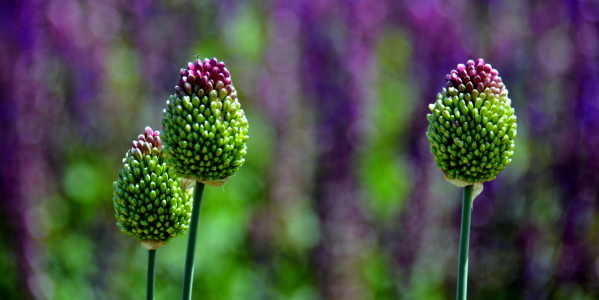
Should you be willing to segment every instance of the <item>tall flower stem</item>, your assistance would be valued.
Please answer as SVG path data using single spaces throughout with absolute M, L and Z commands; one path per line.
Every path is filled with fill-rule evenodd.
M 147 294 L 146 300 L 154 300 L 155 282 L 155 269 L 156 253 L 156 249 L 152 250 L 149 250 L 148 260 L 147 279 L 147 284 L 146 288 Z
M 458 270 L 457 297 L 456 295 L 456 300 L 467 300 L 467 289 L 468 267 L 468 259 L 469 247 L 472 201 L 472 195 L 473 185 L 469 185 L 464 188 L 462 210 L 462 215 L 460 239 Z
M 189 234 L 186 257 L 184 278 L 182 300 L 191 300 L 192 291 L 194 267 L 196 242 L 197 238 L 197 230 L 200 213 L 200 208 L 205 184 L 197 182 L 194 190 L 192 212 L 189 228 Z

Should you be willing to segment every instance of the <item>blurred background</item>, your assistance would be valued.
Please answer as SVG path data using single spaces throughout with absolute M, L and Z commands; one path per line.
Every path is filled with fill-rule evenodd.
M 0 2 L 0 177 L 0 294 L 2 299 L 142 299 L 145 295 L 146 250 L 116 227 L 112 202 L 112 186 L 130 143 L 147 126 L 161 130 L 162 110 L 177 81 L 179 70 L 197 55 L 226 61 L 251 127 L 245 166 L 222 188 L 206 188 L 200 219 L 194 292 L 195 299 L 453 299 L 455 292 L 462 190 L 447 183 L 433 161 L 425 134 L 427 107 L 445 84 L 445 75 L 459 63 L 482 57 L 500 72 L 518 116 L 518 134 L 513 162 L 492 182 L 487 183 L 474 204 L 470 257 L 469 293 L 471 299 L 599 299 L 599 2 L 595 0 L 394 1 L 390 0 L 151 1 L 7 0 Z M 156 299 L 177 299 L 180 295 L 187 235 L 158 250 Z

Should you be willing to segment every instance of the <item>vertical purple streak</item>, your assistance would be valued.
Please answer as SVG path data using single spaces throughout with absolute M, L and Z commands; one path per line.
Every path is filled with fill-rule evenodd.
M 60 185 L 58 179 L 63 165 L 57 161 L 64 162 L 65 152 L 75 145 L 65 143 L 77 143 L 77 137 L 90 137 L 90 128 L 98 129 L 101 115 L 97 113 L 98 101 L 94 101 L 97 97 L 102 65 L 101 55 L 96 50 L 104 45 L 97 27 L 89 33 L 86 29 L 93 18 L 86 14 L 85 6 L 75 1 L 31 1 L 1 3 L 2 12 L 14 19 L 2 24 L 2 34 L 10 38 L 0 40 L 0 47 L 5 50 L 2 59 L 8 67 L 2 74 L 2 108 L 3 133 L 1 175 L 1 193 L 9 196 L 0 201 L 1 214 L 6 216 L 7 237 L 11 242 L 12 254 L 18 263 L 18 280 L 15 284 L 23 298 L 53 298 L 55 279 L 48 276 L 49 254 L 43 250 L 50 228 L 45 228 L 36 215 L 41 212 L 46 213 L 44 207 L 49 206 Z M 76 137 L 68 137 L 70 128 L 75 128 Z M 77 126 L 70 127 L 64 125 L 70 121 Z M 98 137 L 94 142 L 103 141 Z
M 569 1 L 567 9 L 571 18 L 571 35 L 574 39 L 573 60 L 571 65 L 573 78 L 567 83 L 568 88 L 565 94 L 569 96 L 561 100 L 565 112 L 569 113 L 570 124 L 557 123 L 555 130 L 567 130 L 567 134 L 560 135 L 558 155 L 552 170 L 562 186 L 564 213 L 561 251 L 555 278 L 558 286 L 574 282 L 583 282 L 596 272 L 592 264 L 587 263 L 592 260 L 591 254 L 596 252 L 594 243 L 588 244 L 588 237 L 593 229 L 591 219 L 596 208 L 599 197 L 599 117 L 599 77 L 598 73 L 599 59 L 596 44 L 595 51 L 589 52 L 585 44 L 593 39 L 597 44 L 599 33 L 599 11 L 593 11 L 584 6 L 585 1 Z M 590 31 L 585 34 L 580 32 L 582 30 Z M 558 128 L 566 124 L 566 128 Z
M 300 90 L 299 51 L 297 46 L 299 37 L 299 20 L 295 9 L 296 5 L 296 1 L 286 1 L 282 0 L 275 3 L 271 17 L 271 39 L 269 47 L 266 54 L 266 66 L 260 89 L 262 102 L 265 112 L 274 124 L 279 138 L 283 136 L 287 130 L 293 129 L 288 128 L 291 116 L 291 112 L 296 108 Z
M 0 30 L 5 38 L 0 41 L 0 46 L 3 50 L 2 61 L 5 69 L 0 80 L 1 98 L 0 120 L 3 130 L 3 141 L 0 146 L 0 192 L 3 196 L 0 202 L 0 214 L 3 221 L 0 225 L 3 237 L 7 239 L 9 250 L 16 261 L 17 273 L 17 280 L 14 284 L 19 295 L 24 298 L 41 297 L 35 270 L 40 265 L 32 237 L 37 232 L 30 232 L 32 197 L 39 197 L 44 188 L 44 182 L 40 182 L 45 167 L 43 150 L 40 146 L 44 132 L 40 119 L 44 119 L 43 87 L 39 86 L 40 70 L 34 62 L 44 57 L 39 40 L 41 32 L 35 31 L 43 20 L 43 4 L 38 1 L 18 1 L 14 3 L 9 1 L 0 4 L 4 17 Z
M 273 125 L 276 139 L 275 150 L 275 159 L 278 163 L 273 166 L 270 180 L 272 188 L 269 192 L 273 200 L 275 213 L 269 214 L 275 218 L 267 218 L 268 227 L 275 228 L 278 222 L 277 218 L 284 218 L 290 210 L 295 209 L 293 204 L 306 198 L 304 190 L 307 183 L 311 166 L 311 154 L 307 133 L 309 129 L 307 125 L 298 126 L 298 123 L 304 123 L 300 114 L 307 108 L 300 93 L 301 77 L 299 69 L 300 63 L 300 49 L 296 46 L 299 42 L 299 19 L 295 10 L 296 2 L 283 0 L 274 3 L 270 19 L 271 24 L 270 43 L 266 52 L 266 65 L 262 72 L 259 93 L 262 101 L 258 103 Z M 257 238 L 266 238 L 266 232 L 259 232 Z M 277 234 L 271 234 L 276 238 Z
M 596 237 L 588 239 L 595 234 L 591 219 L 597 210 L 596 202 L 599 197 L 599 133 L 599 103 L 597 95 L 599 87 L 597 46 L 599 42 L 599 27 L 592 11 L 584 8 L 584 1 L 548 1 L 542 6 L 527 6 L 529 27 L 536 40 L 522 48 L 533 53 L 526 59 L 516 62 L 521 70 L 513 75 L 524 83 L 523 94 L 528 114 L 529 141 L 540 146 L 532 152 L 538 162 L 531 166 L 523 176 L 530 186 L 522 191 L 530 201 L 529 207 L 533 208 L 532 202 L 547 200 L 534 198 L 539 190 L 550 188 L 559 210 L 555 222 L 549 225 L 530 224 L 520 233 L 523 261 L 517 283 L 524 288 L 525 299 L 539 299 L 540 295 L 557 294 L 573 285 L 579 285 L 583 290 L 589 288 L 583 283 L 596 278 L 597 271 L 592 262 L 596 260 Z M 551 251 L 555 251 L 554 257 L 548 263 L 540 259 L 539 253 Z M 534 216 L 548 212 L 530 210 L 529 215 Z M 543 185 L 548 179 L 554 186 Z
M 331 38 L 327 33 L 328 25 L 325 10 L 333 14 L 332 3 L 320 0 L 311 5 L 307 4 L 303 7 L 302 16 L 303 43 L 305 54 L 302 62 L 304 78 L 304 89 L 307 95 L 314 104 L 318 119 L 316 140 L 319 151 L 315 182 L 318 183 L 314 197 L 316 208 L 322 223 L 323 232 L 322 241 L 314 254 L 319 269 L 322 295 L 324 299 L 350 299 L 351 295 L 358 296 L 361 288 L 352 276 L 352 262 L 347 252 L 351 243 L 347 241 L 351 234 L 350 230 L 363 218 L 356 213 L 355 192 L 356 181 L 351 174 L 351 162 L 354 146 L 349 143 L 347 129 L 351 128 L 356 119 L 357 104 L 354 99 L 350 98 L 346 89 L 347 75 Z M 341 225 L 342 221 L 349 222 L 349 227 Z
M 344 4 L 331 1 L 319 1 L 305 4 L 301 7 L 303 57 L 302 61 L 303 87 L 304 94 L 311 101 L 318 120 L 316 125 L 318 154 L 314 198 L 316 207 L 323 226 L 323 239 L 314 253 L 314 259 L 319 267 L 322 297 L 326 299 L 363 299 L 366 292 L 359 266 L 361 256 L 370 246 L 371 230 L 360 210 L 358 191 L 359 183 L 354 173 L 354 163 L 357 147 L 361 144 L 360 129 L 361 113 L 372 84 L 371 66 L 374 41 L 381 23 L 384 9 L 382 1 L 354 1 Z M 335 26 L 335 20 L 345 20 L 343 26 Z M 346 31 L 340 30 L 346 26 Z
M 174 85 L 173 78 L 179 68 L 184 66 L 187 61 L 191 61 L 193 57 L 184 57 L 189 54 L 187 49 L 199 40 L 206 39 L 206 34 L 211 38 L 210 34 L 217 35 L 219 30 L 205 30 L 199 25 L 212 18 L 205 18 L 206 11 L 202 10 L 198 11 L 194 9 L 170 9 L 164 6 L 141 0 L 137 0 L 130 8 L 131 18 L 131 34 L 136 51 L 140 58 L 140 74 L 142 74 L 144 83 L 153 83 L 146 85 L 149 94 L 163 95 L 166 91 L 172 93 Z M 165 96 L 153 97 L 163 104 Z M 190 4 L 179 4 L 183 7 Z

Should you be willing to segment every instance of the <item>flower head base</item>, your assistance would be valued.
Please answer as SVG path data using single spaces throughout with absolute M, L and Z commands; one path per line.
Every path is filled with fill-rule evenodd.
M 429 122 L 427 136 L 430 143 L 430 149 L 437 165 L 445 174 L 449 180 L 456 180 L 472 183 L 490 181 L 511 162 L 517 130 L 517 119 L 511 106 L 511 101 L 508 97 L 508 92 L 497 72 L 490 64 L 486 64 L 482 58 L 475 61 L 469 60 L 466 65 L 459 64 L 456 70 L 452 70 L 446 77 L 446 87 L 437 96 L 437 101 L 429 106 L 431 113 L 427 115 Z
M 202 63 L 199 59 L 192 63 L 188 63 L 187 69 L 181 69 L 179 82 L 175 88 L 176 93 L 167 100 L 167 107 L 164 111 L 164 118 L 162 122 L 164 128 L 163 135 L 168 164 L 179 176 L 196 180 L 215 186 L 221 185 L 238 170 L 245 160 L 248 126 L 248 122 L 237 98 L 237 93 L 232 83 L 230 74 L 224 63 L 212 58 L 211 60 L 205 59 Z
M 159 132 L 146 127 L 145 132 L 135 140 L 123 159 L 124 167 L 119 173 L 119 179 L 113 183 L 114 189 L 114 195 L 113 199 L 117 222 L 122 232 L 141 241 L 144 248 L 151 250 L 166 244 L 173 238 L 184 233 L 188 226 L 190 220 L 192 207 L 191 190 L 185 190 L 180 187 L 179 180 L 171 174 L 167 168 L 163 147 Z

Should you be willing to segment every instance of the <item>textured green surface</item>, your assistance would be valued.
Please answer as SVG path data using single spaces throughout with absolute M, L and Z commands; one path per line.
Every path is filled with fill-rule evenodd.
M 448 76 L 448 88 L 437 95 L 437 101 L 429 106 L 431 113 L 427 115 L 429 123 L 427 134 L 430 145 L 430 149 L 437 165 L 450 179 L 460 179 L 471 183 L 493 180 L 511 161 L 517 129 L 517 119 L 511 106 L 511 101 L 508 97 L 508 91 L 503 85 L 500 78 L 496 76 L 491 80 L 479 83 L 478 88 L 472 86 L 472 81 L 467 86 L 458 78 L 460 84 L 454 87 L 455 83 L 450 78 L 453 73 Z
M 135 237 L 142 242 L 153 241 L 165 243 L 169 242 L 172 238 L 183 234 L 188 227 L 192 209 L 191 190 L 182 190 L 177 179 L 167 168 L 166 162 L 159 135 L 150 136 L 147 127 L 145 135 L 140 135 L 126 155 L 123 168 L 119 173 L 119 178 L 114 184 L 114 206 L 116 214 L 117 224 L 125 234 Z
M 248 135 L 248 122 L 237 98 L 237 93 L 231 82 L 230 75 L 223 62 L 216 63 L 216 59 L 206 60 L 202 64 L 198 59 L 195 64 L 189 63 L 188 70 L 182 69 L 179 84 L 176 88 L 177 92 L 168 99 L 162 123 L 164 128 L 163 137 L 168 163 L 178 175 L 187 178 L 193 178 L 200 181 L 225 179 L 233 175 L 246 160 L 242 157 L 246 154 Z

